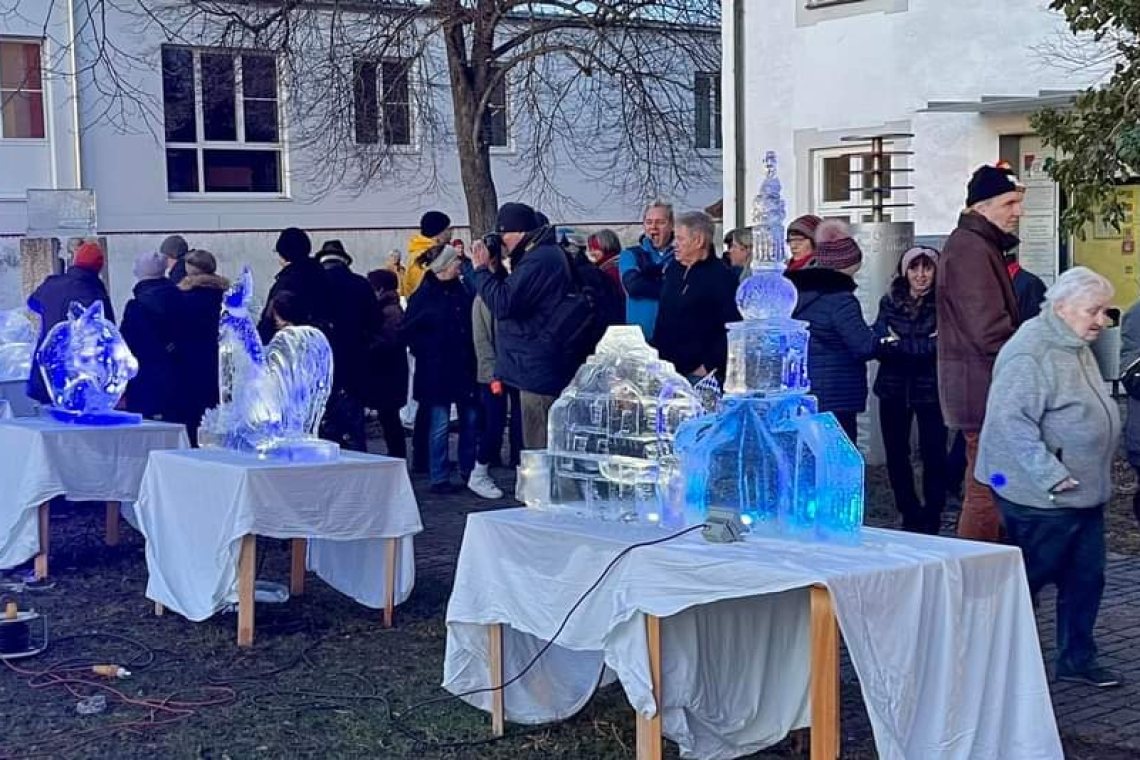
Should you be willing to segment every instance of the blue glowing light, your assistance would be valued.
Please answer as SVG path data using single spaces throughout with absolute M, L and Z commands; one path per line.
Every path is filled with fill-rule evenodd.
M 991 475 L 990 482 L 991 486 L 996 489 L 1004 488 L 1007 484 L 1007 477 L 1002 473 L 998 472 Z
M 114 410 L 128 384 L 138 371 L 138 364 L 114 324 L 104 317 L 102 301 L 97 301 L 85 309 L 77 303 L 71 303 L 68 319 L 54 326 L 47 334 L 37 353 L 37 358 L 52 404 L 48 411 L 55 419 L 80 424 L 103 425 L 138 424 L 142 419 L 140 415 Z

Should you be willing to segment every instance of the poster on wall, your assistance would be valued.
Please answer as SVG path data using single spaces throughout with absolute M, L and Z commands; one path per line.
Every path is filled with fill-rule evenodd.
M 1022 241 L 1018 251 L 1018 258 L 1022 267 L 1038 276 L 1048 285 L 1054 282 L 1058 274 L 1059 256 L 1059 193 L 1058 186 L 1045 170 L 1046 161 L 1053 153 L 1045 149 L 1039 138 L 1028 137 L 1021 140 L 1021 163 L 1018 169 L 1020 179 L 1026 188 L 1023 204 L 1023 214 L 1018 233 Z
M 1134 303 L 1140 295 L 1140 284 L 1138 280 L 1138 259 L 1136 247 L 1136 211 L 1140 202 L 1140 185 L 1127 185 L 1117 188 L 1117 196 L 1125 210 L 1125 217 L 1119 230 L 1099 219 L 1085 228 L 1083 240 L 1079 236 L 1074 240 L 1073 257 L 1075 265 L 1087 266 L 1111 280 L 1116 292 L 1113 304 L 1123 309 Z

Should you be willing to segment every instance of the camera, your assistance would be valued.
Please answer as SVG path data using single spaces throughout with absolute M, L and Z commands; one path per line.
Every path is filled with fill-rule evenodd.
M 490 257 L 493 261 L 497 261 L 501 260 L 504 249 L 504 241 L 502 237 L 499 233 L 490 233 L 482 236 L 482 241 L 488 252 Z

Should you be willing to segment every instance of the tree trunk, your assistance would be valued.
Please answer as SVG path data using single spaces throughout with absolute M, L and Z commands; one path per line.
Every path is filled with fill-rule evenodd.
M 485 81 L 477 86 L 467 59 L 462 26 L 457 24 L 446 29 L 445 34 L 461 180 L 466 200 L 472 238 L 480 237 L 494 229 L 498 206 L 497 194 L 491 167 L 489 147 L 482 137 L 475 114 L 481 99 Z

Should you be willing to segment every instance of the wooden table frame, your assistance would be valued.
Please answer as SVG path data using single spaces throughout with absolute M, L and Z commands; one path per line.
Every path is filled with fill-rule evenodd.
M 238 624 L 237 645 L 243 647 L 251 647 L 254 639 L 255 625 L 256 535 L 246 534 L 241 540 L 238 562 Z M 395 581 L 398 565 L 399 538 L 385 538 L 385 602 L 382 619 L 384 628 L 391 628 L 393 624 L 396 587 Z M 307 538 L 291 538 L 290 593 L 293 597 L 303 595 L 306 569 Z M 164 614 L 164 605 L 155 601 L 154 611 L 156 615 Z
M 34 562 L 35 577 L 39 580 L 47 578 L 49 574 L 50 528 L 50 502 L 45 502 L 38 507 L 38 526 L 39 552 L 35 555 Z M 105 504 L 105 542 L 107 546 L 118 546 L 120 538 L 119 526 L 120 514 L 120 502 L 108 500 Z
M 840 754 L 840 717 L 839 630 L 830 593 L 824 586 L 810 587 L 810 658 L 811 737 L 810 760 L 835 760 Z M 661 618 L 646 615 L 646 632 L 652 688 L 656 711 L 652 719 L 636 713 L 636 760 L 659 760 L 662 756 L 662 709 Z M 502 736 L 505 730 L 505 706 L 502 685 L 504 681 L 502 623 L 489 626 L 489 660 L 492 691 L 491 729 L 495 736 Z

